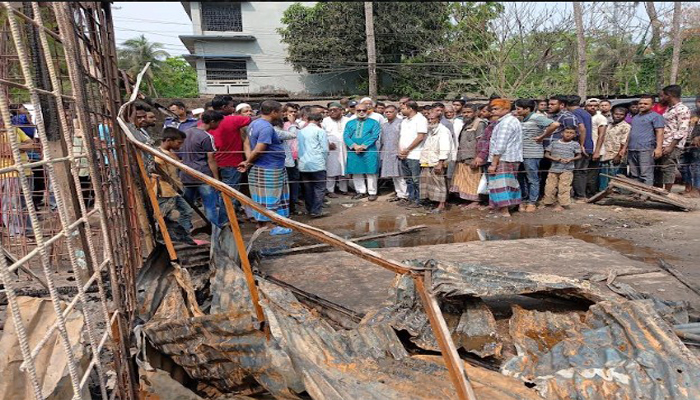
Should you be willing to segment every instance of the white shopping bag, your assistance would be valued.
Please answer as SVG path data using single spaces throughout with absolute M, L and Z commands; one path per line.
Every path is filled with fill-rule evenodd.
M 478 186 L 477 193 L 480 194 L 486 195 L 489 193 L 488 188 L 487 178 L 485 173 L 482 173 L 480 181 Z

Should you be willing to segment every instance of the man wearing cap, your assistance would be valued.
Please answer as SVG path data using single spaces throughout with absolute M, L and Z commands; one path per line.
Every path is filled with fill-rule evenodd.
M 346 173 L 352 175 L 354 185 L 357 193 L 352 199 L 360 199 L 369 196 L 369 201 L 375 201 L 377 197 L 377 184 L 379 168 L 379 155 L 377 149 L 377 144 L 381 131 L 380 123 L 368 117 L 369 106 L 362 102 L 356 106 L 356 118 L 351 120 L 346 124 L 344 132 L 344 141 L 348 152 Z
M 241 103 L 236 106 L 234 114 L 248 117 L 252 117 L 254 113 L 253 112 L 252 108 L 249 104 L 245 103 Z
M 355 109 L 358 103 L 358 102 L 354 100 L 350 100 L 348 104 L 348 107 L 346 108 L 345 117 L 350 118 L 354 116 L 355 114 Z
M 385 117 L 378 113 L 374 112 L 374 103 L 372 99 L 368 97 L 366 97 L 360 100 L 359 104 L 364 104 L 367 108 L 367 116 L 365 117 L 372 119 L 376 121 L 380 124 L 387 122 Z M 350 120 L 354 120 L 358 117 L 357 113 L 351 117 L 350 116 Z
M 331 102 L 329 105 L 329 115 L 323 119 L 321 126 L 328 134 L 329 147 L 329 151 L 326 168 L 327 179 L 326 188 L 328 197 L 336 199 L 335 188 L 337 180 L 340 194 L 347 195 L 348 189 L 348 182 L 345 176 L 347 153 L 346 147 L 344 143 L 344 135 L 345 127 L 349 119 L 343 115 L 343 108 L 341 104 L 337 102 Z

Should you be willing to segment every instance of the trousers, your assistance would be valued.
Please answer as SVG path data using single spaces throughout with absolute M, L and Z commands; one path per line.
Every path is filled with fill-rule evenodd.
M 361 194 L 377 195 L 377 188 L 378 174 L 353 174 L 352 177 L 356 192 Z M 365 182 L 365 176 L 366 178 L 366 185 Z
M 573 180 L 574 198 L 586 198 L 586 191 L 588 179 L 588 172 L 587 168 L 589 167 L 590 158 L 584 156 L 580 159 L 576 161 L 574 165 L 575 169 L 573 173 Z
M 630 177 L 648 185 L 653 187 L 654 179 L 654 168 L 655 164 L 653 154 L 654 150 L 645 150 L 641 151 L 628 151 L 628 163 L 630 170 Z
M 397 197 L 403 199 L 407 199 L 408 197 L 407 185 L 406 180 L 402 177 L 393 177 L 392 179 Z
M 342 192 L 348 192 L 348 182 L 347 177 L 343 176 L 333 176 L 331 177 L 327 177 L 326 184 L 326 189 L 330 194 L 335 192 L 336 181 L 337 181 L 339 190 Z
M 321 214 L 325 193 L 326 171 L 317 171 L 315 172 L 300 172 L 301 178 L 303 182 L 303 191 L 306 210 L 311 215 L 316 215 Z
M 574 178 L 574 174 L 570 171 L 558 172 L 554 172 L 550 171 L 548 174 L 545 189 L 545 196 L 543 199 L 543 204 L 548 205 L 553 205 L 557 200 L 560 206 L 569 206 L 571 203 L 571 198 L 570 194 L 572 186 L 572 182 Z

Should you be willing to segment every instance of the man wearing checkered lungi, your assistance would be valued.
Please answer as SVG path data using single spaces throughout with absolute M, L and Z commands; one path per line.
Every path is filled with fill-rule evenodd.
M 249 140 L 252 151 L 246 160 L 240 163 L 239 168 L 243 171 L 250 169 L 248 176 L 249 187 L 252 199 L 269 210 L 285 217 L 289 217 L 289 194 L 288 181 L 285 166 L 285 152 L 280 139 L 272 124 L 281 117 L 282 106 L 279 102 L 272 100 L 266 100 L 260 104 L 261 117 L 250 124 L 249 131 Z M 258 227 L 264 227 L 268 225 L 270 218 L 254 210 L 253 216 L 258 223 Z M 278 226 L 271 230 L 270 234 L 275 235 L 291 234 L 291 229 Z

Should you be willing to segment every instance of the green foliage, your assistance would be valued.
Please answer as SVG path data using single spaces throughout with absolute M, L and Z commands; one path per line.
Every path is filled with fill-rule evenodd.
M 320 2 L 310 8 L 296 3 L 285 11 L 282 20 L 285 27 L 279 29 L 283 42 L 288 45 L 288 61 L 297 72 L 305 70 L 311 73 L 356 71 L 360 73 L 358 85 L 366 85 L 366 44 L 364 8 L 363 2 Z M 403 64 L 444 46 L 451 28 L 449 20 L 449 3 L 393 2 L 374 2 L 376 50 L 380 82 L 385 81 L 381 77 L 387 75 L 401 83 L 380 87 L 380 93 L 390 94 L 393 88 L 403 88 L 412 80 L 433 81 L 428 86 L 435 86 L 440 79 L 430 78 L 439 68 L 424 67 L 413 69 L 401 68 Z M 415 86 L 408 89 L 417 90 Z
M 126 40 L 117 51 L 119 68 L 123 69 L 133 76 L 136 76 L 149 61 L 151 65 L 144 79 L 149 91 L 151 95 L 158 96 L 153 84 L 154 76 L 160 69 L 165 58 L 169 57 L 169 53 L 163 50 L 163 44 L 151 41 L 150 43 L 143 34 L 138 37 Z
M 172 98 L 189 98 L 198 97 L 198 87 L 196 70 L 185 60 L 180 57 L 171 57 L 166 59 L 160 66 L 159 70 L 154 77 L 154 86 L 157 92 L 161 97 Z
M 374 2 L 375 29 L 380 95 L 406 95 L 417 98 L 445 98 L 464 93 L 497 94 L 510 97 L 540 98 L 554 94 L 575 92 L 577 84 L 575 29 L 569 17 L 556 14 L 562 10 L 556 7 L 543 9 L 527 3 L 507 4 L 499 2 Z M 357 89 L 363 91 L 367 88 L 365 25 L 363 2 L 320 2 L 310 8 L 297 3 L 287 9 L 282 19 L 284 26 L 279 32 L 288 48 L 287 60 L 297 70 L 311 73 L 352 71 L 358 74 Z M 656 91 L 656 69 L 661 64 L 668 75 L 671 58 L 670 37 L 665 37 L 659 55 L 649 51 L 650 36 L 635 38 L 628 26 L 616 24 L 618 13 L 629 8 L 627 3 L 611 4 L 613 17 L 604 28 L 586 29 L 588 93 L 602 96 L 629 95 Z M 686 93 L 700 91 L 700 35 L 688 34 L 683 44 L 679 83 L 690 88 Z

